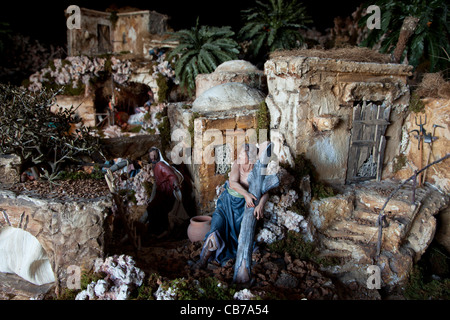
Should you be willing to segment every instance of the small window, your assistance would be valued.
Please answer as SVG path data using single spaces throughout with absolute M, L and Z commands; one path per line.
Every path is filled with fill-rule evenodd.
M 225 145 L 219 145 L 215 147 L 215 157 L 216 171 L 215 169 L 216 174 L 224 175 L 228 173 L 231 168 L 232 156 L 232 154 L 230 148 L 227 144 L 223 144 Z

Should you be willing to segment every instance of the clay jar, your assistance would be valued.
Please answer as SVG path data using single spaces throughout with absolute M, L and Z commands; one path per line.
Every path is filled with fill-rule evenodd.
M 188 227 L 187 232 L 188 238 L 189 238 L 191 242 L 201 241 L 204 240 L 205 235 L 209 232 L 211 225 L 211 216 L 203 215 L 198 215 L 200 216 L 195 216 L 190 219 L 190 224 Z

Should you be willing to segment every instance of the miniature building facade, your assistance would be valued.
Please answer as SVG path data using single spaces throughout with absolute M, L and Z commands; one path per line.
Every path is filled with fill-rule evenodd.
M 150 35 L 161 35 L 167 31 L 168 26 L 167 24 L 168 16 L 152 11 L 146 10 L 127 12 L 105 12 L 81 8 L 80 29 L 68 29 L 67 34 L 67 50 L 69 56 L 84 55 L 90 56 L 111 53 L 117 53 L 126 52 L 138 55 L 147 55 L 147 49 L 152 40 Z
M 268 94 L 266 101 L 270 114 L 270 128 L 279 130 L 284 136 L 289 147 L 294 155 L 304 154 L 315 166 L 320 178 L 328 182 L 341 184 L 376 178 L 380 179 L 389 173 L 389 164 L 398 151 L 402 135 L 402 124 L 406 114 L 405 109 L 409 103 L 409 88 L 406 83 L 407 76 L 411 75 L 411 67 L 406 65 L 349 61 L 327 58 L 300 56 L 278 56 L 265 62 L 265 72 L 268 84 Z

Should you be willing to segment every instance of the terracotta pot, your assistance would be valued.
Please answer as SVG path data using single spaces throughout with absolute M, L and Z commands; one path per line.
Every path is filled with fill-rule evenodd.
M 188 238 L 189 238 L 191 242 L 201 241 L 204 240 L 205 235 L 209 232 L 211 225 L 211 216 L 203 215 L 199 216 L 195 216 L 190 219 L 190 225 L 189 225 L 187 230 Z

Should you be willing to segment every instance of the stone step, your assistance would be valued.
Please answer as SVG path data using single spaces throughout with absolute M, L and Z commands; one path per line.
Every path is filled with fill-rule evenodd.
M 338 239 L 344 239 L 349 240 L 356 243 L 360 243 L 364 244 L 375 243 L 377 239 L 376 234 L 370 236 L 357 234 L 353 234 L 346 231 L 336 230 L 330 230 L 326 232 L 326 234 L 329 238 Z
M 364 225 L 359 223 L 356 221 L 342 220 L 344 221 L 338 221 L 333 224 L 328 228 L 327 232 L 332 230 L 337 231 L 339 231 L 354 235 L 359 235 L 369 238 L 378 231 L 378 228 L 375 226 Z
M 322 249 L 318 255 L 318 256 L 322 258 L 332 258 L 347 259 L 352 257 L 352 256 L 351 252 L 342 250 L 336 250 Z
M 321 240 L 324 248 L 323 252 L 329 255 L 336 254 L 332 256 L 340 257 L 344 257 L 343 256 L 351 258 L 356 262 L 363 263 L 371 263 L 373 253 L 375 252 L 376 248 L 375 246 L 357 244 L 345 239 L 337 239 L 325 238 Z
M 380 194 L 371 190 L 359 190 L 355 192 L 355 208 L 378 213 L 385 204 L 385 203 L 388 198 L 389 194 Z M 401 213 L 405 213 L 409 212 L 413 209 L 413 205 L 411 201 L 411 192 L 408 190 L 399 190 L 393 198 L 388 201 L 385 208 L 384 212 Z M 423 198 L 422 191 L 416 190 L 416 200 L 419 200 Z
M 376 226 L 377 224 L 378 218 L 378 214 L 372 211 L 362 209 L 358 209 L 356 207 L 352 214 L 352 218 L 358 222 L 359 223 L 365 225 Z

